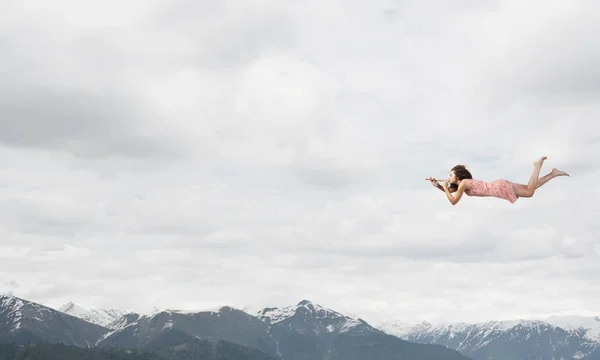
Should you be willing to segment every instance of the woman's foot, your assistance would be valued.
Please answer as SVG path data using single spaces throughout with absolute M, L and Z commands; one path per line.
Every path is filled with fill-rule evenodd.
M 563 171 L 561 171 L 555 168 L 553 168 L 551 173 L 553 177 L 562 176 L 569 176 L 569 174 Z
M 547 156 L 542 156 L 539 160 L 533 163 L 534 166 L 540 166 L 540 168 L 542 164 L 547 158 Z

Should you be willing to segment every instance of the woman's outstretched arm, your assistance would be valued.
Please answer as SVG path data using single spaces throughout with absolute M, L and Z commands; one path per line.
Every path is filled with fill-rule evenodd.
M 464 184 L 462 181 L 459 185 L 456 191 L 456 194 L 453 196 L 451 191 L 448 188 L 447 182 L 444 182 L 442 186 L 443 189 L 448 199 L 452 205 L 456 205 L 460 200 L 464 192 Z

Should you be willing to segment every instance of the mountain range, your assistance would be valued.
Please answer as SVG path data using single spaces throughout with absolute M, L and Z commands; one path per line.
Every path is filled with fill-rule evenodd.
M 538 359 L 543 360 L 566 359 L 600 360 L 600 317 L 587 317 L 569 316 L 559 317 L 553 316 L 543 320 L 490 321 L 479 323 L 459 323 L 435 325 L 425 322 L 418 324 L 408 324 L 398 321 L 388 321 L 378 326 L 381 330 L 411 342 L 430 344 L 436 344 L 456 350 L 463 354 L 476 360 L 513 360 Z
M 305 300 L 290 306 L 278 308 L 267 308 L 247 312 L 227 306 L 205 311 L 159 310 L 146 314 L 125 310 L 86 310 L 72 303 L 65 304 L 57 310 L 13 296 L 0 295 L 0 343 L 28 344 L 57 343 L 73 346 L 109 349 L 133 349 L 137 351 L 157 351 L 155 359 L 163 359 L 160 354 L 177 354 L 178 358 L 188 358 L 180 352 L 186 349 L 212 349 L 214 357 L 218 347 L 229 353 L 232 359 L 245 359 L 251 352 L 260 359 L 337 360 L 370 359 L 374 360 L 411 359 L 482 360 L 561 359 L 600 360 L 600 317 L 553 317 L 543 320 L 494 321 L 472 324 L 462 323 L 435 325 L 429 323 L 407 324 L 392 319 L 374 327 L 358 317 L 348 316 Z
M 192 348 L 196 354 L 202 341 L 213 345 L 200 347 L 213 349 L 211 357 L 218 348 L 229 355 L 218 358 L 237 359 L 246 359 L 247 353 L 262 359 L 331 360 L 408 360 L 412 359 L 427 360 L 445 359 L 450 360 L 472 360 L 458 352 L 439 345 L 421 344 L 404 340 L 373 327 L 360 319 L 349 317 L 304 300 L 290 307 L 262 309 L 259 314 L 252 314 L 227 306 L 208 311 L 192 312 L 177 310 L 164 310 L 149 314 L 127 313 L 120 316 L 118 311 L 86 311 L 73 304 L 62 306 L 63 311 L 55 310 L 37 303 L 12 296 L 0 296 L 0 343 L 10 343 L 23 346 L 34 344 L 59 344 L 70 346 L 111 349 L 127 349 L 164 354 L 148 356 L 152 359 L 179 358 L 209 358 L 189 355 Z M 187 355 L 180 355 L 185 350 Z M 177 355 L 169 357 L 165 354 Z

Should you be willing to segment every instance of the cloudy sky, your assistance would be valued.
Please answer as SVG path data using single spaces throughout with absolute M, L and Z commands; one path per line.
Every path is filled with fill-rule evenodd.
M 600 46 L 598 42 L 600 4 L 595 1 L 479 1 L 203 0 L 105 1 L 101 2 L 17 0 L 0 3 L 0 219 L 0 291 L 57 308 L 69 300 L 88 307 L 204 309 L 225 304 L 239 308 L 292 305 L 303 299 L 376 323 L 391 319 L 406 321 L 477 321 L 540 317 L 552 314 L 600 315 L 599 161 L 600 145 Z M 556 167 L 572 175 L 551 180 L 532 197 L 512 204 L 504 200 L 466 197 L 454 207 L 424 177 L 445 177 L 454 164 L 467 164 L 476 178 L 490 180 L 501 178 L 527 184 L 535 159 L 548 156 L 541 175 Z

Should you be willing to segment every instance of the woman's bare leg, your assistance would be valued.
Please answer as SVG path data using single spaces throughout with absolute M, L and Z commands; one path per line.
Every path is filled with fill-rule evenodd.
M 547 158 L 546 156 L 542 156 L 538 161 L 534 162 L 534 170 L 527 185 L 527 186 L 519 184 L 515 187 L 515 192 L 518 197 L 532 197 L 536 189 L 540 171 L 543 163 Z
M 537 183 L 543 162 L 548 158 L 546 156 L 542 156 L 538 161 L 534 162 L 534 170 L 531 176 L 527 186 L 527 189 L 534 192 L 536 188 Z

